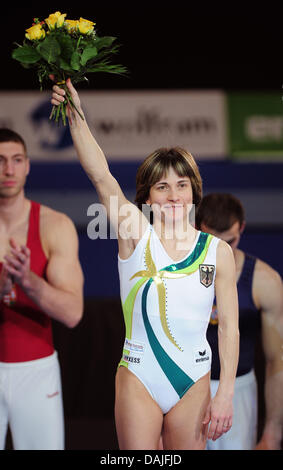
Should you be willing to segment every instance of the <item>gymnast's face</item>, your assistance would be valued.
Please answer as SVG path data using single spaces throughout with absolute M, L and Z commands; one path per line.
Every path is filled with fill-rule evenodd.
M 204 232 L 209 233 L 225 241 L 231 246 L 232 250 L 236 250 L 238 246 L 240 239 L 242 233 L 244 229 L 244 222 L 241 227 L 239 221 L 236 221 L 228 230 L 221 232 L 215 231 L 215 230 L 208 227 L 204 224 L 201 224 L 201 230 Z
M 192 206 L 193 196 L 190 178 L 186 176 L 179 176 L 171 166 L 167 173 L 163 175 L 163 177 L 150 188 L 149 197 L 146 203 L 151 205 L 154 215 L 169 223 L 180 221 L 185 219 L 188 220 L 188 214 Z
M 22 191 L 25 184 L 26 178 L 29 172 L 29 159 L 26 157 L 25 150 L 22 144 L 17 142 L 0 142 L 0 198 L 9 198 L 17 196 Z

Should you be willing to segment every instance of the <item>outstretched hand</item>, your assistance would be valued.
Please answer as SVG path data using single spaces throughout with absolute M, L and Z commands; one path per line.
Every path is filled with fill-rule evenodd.
M 67 108 L 68 117 L 72 124 L 72 118 L 76 120 L 76 114 L 74 111 L 74 107 L 82 117 L 83 114 L 80 101 L 79 96 L 77 92 L 72 83 L 69 77 L 66 82 L 64 87 L 60 87 L 59 84 L 55 84 L 52 89 L 53 89 L 52 97 L 50 102 L 55 106 L 59 106 L 67 100 L 68 103 Z M 55 78 L 54 75 L 49 75 L 49 77 L 53 82 Z M 72 103 L 70 103 L 69 95 L 71 97 Z

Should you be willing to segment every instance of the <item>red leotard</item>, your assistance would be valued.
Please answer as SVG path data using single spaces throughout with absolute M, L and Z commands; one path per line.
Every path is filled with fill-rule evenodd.
M 3 298 L 0 302 L 0 362 L 20 362 L 29 361 L 42 358 L 51 355 L 54 351 L 51 319 L 37 307 L 35 303 L 28 297 L 18 285 L 15 285 L 11 294 Z M 27 245 L 31 252 L 30 269 L 40 277 L 45 278 L 47 262 L 48 261 L 43 251 L 40 239 L 40 204 L 31 201 Z M 0 263 L 0 268 L 2 267 L 2 263 Z

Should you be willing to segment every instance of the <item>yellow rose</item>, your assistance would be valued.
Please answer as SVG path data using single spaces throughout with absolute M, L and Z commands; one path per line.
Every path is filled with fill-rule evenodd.
M 79 31 L 83 34 L 86 34 L 92 32 L 94 28 L 95 23 L 91 21 L 87 20 L 81 17 L 78 23 L 78 27 Z
M 65 20 L 65 24 L 69 33 L 70 33 L 76 30 L 79 22 L 78 20 Z
M 26 30 L 26 34 L 25 35 L 27 39 L 32 40 L 36 40 L 41 39 L 45 37 L 45 32 L 43 28 L 42 30 L 42 25 L 40 23 L 33 25 L 33 26 Z
M 65 20 L 66 14 L 62 14 L 60 13 L 62 12 L 58 11 L 53 14 L 50 14 L 48 18 L 45 19 L 46 24 L 47 24 L 49 29 L 55 29 L 56 26 L 59 27 L 63 26 Z

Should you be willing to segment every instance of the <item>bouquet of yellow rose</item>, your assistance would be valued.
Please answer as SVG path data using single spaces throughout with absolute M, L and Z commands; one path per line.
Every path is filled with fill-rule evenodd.
M 26 30 L 25 39 L 22 45 L 16 44 L 17 48 L 13 50 L 12 57 L 18 61 L 26 68 L 36 68 L 41 90 L 43 86 L 43 82 L 53 75 L 57 84 L 63 87 L 66 93 L 66 100 L 62 105 L 52 108 L 50 118 L 58 122 L 61 116 L 64 125 L 66 125 L 66 108 L 67 104 L 74 108 L 83 118 L 75 106 L 65 84 L 67 78 L 71 78 L 73 83 L 77 83 L 87 79 L 85 75 L 92 72 L 105 72 L 119 74 L 126 74 L 126 68 L 121 65 L 110 64 L 109 56 L 117 52 L 118 46 L 113 44 L 115 37 L 98 37 L 94 29 L 94 22 L 81 18 L 77 20 L 67 20 L 65 15 L 58 11 L 42 21 L 35 17 L 32 26 Z

